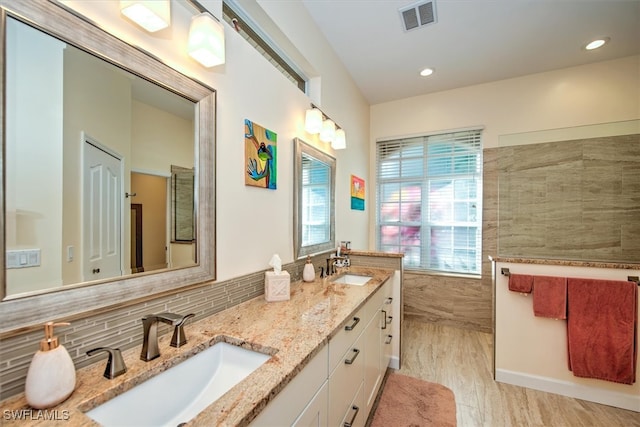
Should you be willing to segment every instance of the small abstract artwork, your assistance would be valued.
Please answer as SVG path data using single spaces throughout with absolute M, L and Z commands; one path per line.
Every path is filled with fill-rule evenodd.
M 351 174 L 351 183 L 350 187 L 351 199 L 351 210 L 365 210 L 365 181 L 361 178 Z
M 276 190 L 277 176 L 277 134 L 245 118 L 244 131 L 245 129 L 245 164 L 246 170 L 245 181 L 245 185 Z

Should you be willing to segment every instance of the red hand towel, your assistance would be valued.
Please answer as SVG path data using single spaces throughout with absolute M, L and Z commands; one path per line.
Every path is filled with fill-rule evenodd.
M 525 293 L 531 293 L 533 284 L 533 275 L 509 274 L 509 290 L 511 291 Z
M 593 378 L 632 385 L 636 378 L 637 342 L 637 323 L 638 285 L 633 282 L 568 278 L 568 317 L 567 328 L 569 359 L 569 368 L 576 377 Z
M 535 276 L 533 284 L 533 307 L 534 315 L 540 317 L 544 317 L 556 319 L 566 319 L 567 283 L 567 279 L 563 277 Z

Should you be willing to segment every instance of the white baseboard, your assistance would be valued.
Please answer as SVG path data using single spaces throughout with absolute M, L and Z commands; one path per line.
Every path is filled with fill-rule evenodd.
M 552 378 L 536 376 L 522 373 L 498 369 L 496 371 L 496 381 L 538 390 L 593 402 L 633 411 L 640 412 L 640 396 L 635 396 L 628 394 L 577 384 L 570 382 L 557 380 Z
M 401 368 L 400 367 L 399 357 L 395 356 L 392 356 L 389 363 L 389 367 L 397 370 Z

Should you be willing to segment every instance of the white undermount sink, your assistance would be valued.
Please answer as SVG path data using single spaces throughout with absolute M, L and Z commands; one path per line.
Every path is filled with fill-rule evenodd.
M 332 281 L 334 283 L 353 285 L 358 286 L 362 286 L 368 282 L 372 277 L 368 276 L 352 274 L 345 274 Z
M 182 423 L 190 420 L 269 359 L 269 355 L 250 350 L 223 342 L 220 342 L 205 350 L 153 377 L 122 394 L 87 412 L 86 415 L 105 426 L 168 426 L 175 427 Z

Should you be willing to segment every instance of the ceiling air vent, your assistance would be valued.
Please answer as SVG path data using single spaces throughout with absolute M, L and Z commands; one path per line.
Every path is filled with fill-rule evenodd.
M 430 24 L 435 23 L 436 19 L 435 8 L 435 1 L 420 1 L 399 9 L 402 20 L 404 30 L 409 31 Z

